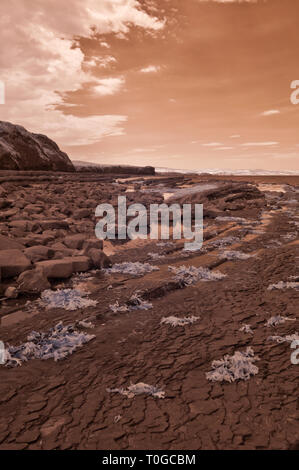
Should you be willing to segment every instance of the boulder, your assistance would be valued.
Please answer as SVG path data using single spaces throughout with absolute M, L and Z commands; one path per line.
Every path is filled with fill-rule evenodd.
M 24 209 L 27 213 L 31 215 L 34 214 L 38 214 L 42 212 L 43 212 L 43 208 L 40 206 L 36 204 L 27 204 Z
M 17 209 L 13 208 L 15 209 L 10 209 L 5 211 L 1 211 L 0 216 L 0 220 L 6 220 L 18 214 L 18 209 Z
M 21 126 L 13 124 L 8 122 L 0 121 L 0 170 L 36 170 L 65 171 L 65 172 L 74 171 L 74 167 L 67 154 L 61 151 L 55 142 L 44 135 L 31 133 Z
M 37 245 L 24 249 L 24 254 L 34 263 L 38 261 L 47 260 L 53 257 L 54 255 L 54 250 L 48 247 L 41 245 Z
M 86 238 L 86 236 L 81 234 L 74 234 L 76 235 L 72 235 L 65 237 L 64 242 L 64 243 L 68 248 L 75 249 L 79 249 L 79 251 L 82 247 Z
M 5 209 L 12 206 L 12 201 L 7 200 L 9 199 L 0 198 L 0 209 Z
M 110 258 L 102 251 L 98 249 L 92 248 L 91 248 L 88 253 L 88 257 L 89 256 L 94 267 L 98 269 L 108 268 L 112 266 L 112 264 Z
M 24 245 L 13 239 L 2 235 L 0 235 L 0 251 L 5 250 L 14 250 L 12 249 L 20 250 L 24 249 Z
M 78 252 L 80 251 L 74 249 L 68 248 L 61 242 L 57 242 L 53 244 L 52 243 L 51 248 L 54 252 L 53 260 L 54 259 L 59 259 L 69 257 L 71 257 L 84 254 L 85 253 Z
M 16 287 L 10 286 L 5 291 L 4 295 L 6 298 L 15 299 L 18 297 L 18 291 Z
M 7 190 L 2 186 L 4 185 L 0 185 L 0 197 L 3 198 L 1 197 L 6 197 L 7 195 Z
M 103 240 L 101 240 L 97 238 L 89 238 L 91 239 L 86 239 L 83 244 L 83 248 L 82 248 L 85 254 L 88 254 L 88 251 L 92 248 L 98 249 L 99 250 L 103 250 Z
M 12 228 L 18 229 L 23 232 L 26 232 L 28 229 L 28 221 L 24 220 L 14 220 L 10 222 L 9 221 L 9 226 Z
M 25 241 L 25 245 L 28 247 L 40 245 L 46 245 L 54 240 L 54 237 L 46 234 L 34 235 L 30 234 L 26 239 Z
M 20 250 L 16 249 L 11 249 L 5 250 L 0 251 L 0 266 L 1 270 L 2 278 L 7 278 L 16 276 L 20 274 L 26 270 L 31 266 L 31 262 Z
M 90 268 L 91 263 L 89 258 L 86 256 L 76 256 L 74 257 L 64 258 L 64 260 L 70 260 L 72 263 L 73 269 L 73 273 L 84 272 L 88 271 Z
M 69 224 L 64 220 L 55 219 L 51 219 L 49 220 L 39 220 L 37 221 L 43 231 L 57 229 L 64 229 L 68 230 L 69 228 Z
M 43 269 L 39 267 L 33 270 L 27 271 L 22 273 L 17 280 L 18 292 L 24 294 L 36 294 L 42 292 L 42 291 L 50 288 L 51 286 L 47 278 L 44 273 Z
M 36 265 L 37 268 L 42 268 L 46 277 L 52 279 L 65 279 L 70 277 L 73 273 L 73 267 L 72 258 L 62 258 L 64 259 L 59 259 L 44 261 L 37 262 Z
M 90 268 L 91 262 L 89 258 L 85 256 L 77 256 L 73 257 L 65 257 L 61 259 L 57 259 L 46 261 L 37 262 L 36 265 L 37 268 L 43 268 L 45 276 L 49 279 L 58 279 L 69 278 L 73 273 L 82 272 L 87 272 Z
M 83 208 L 81 209 L 77 209 L 73 214 L 74 219 L 78 219 L 87 218 L 91 216 L 91 214 L 94 215 L 94 212 L 91 211 L 91 209 Z

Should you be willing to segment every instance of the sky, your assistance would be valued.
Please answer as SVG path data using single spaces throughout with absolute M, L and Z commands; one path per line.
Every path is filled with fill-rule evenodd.
M 5 85 L 5 103 L 0 105 L 0 119 L 22 125 L 31 131 L 48 135 L 73 159 L 108 164 L 150 165 L 178 169 L 234 169 L 299 170 L 299 105 L 291 103 L 291 83 L 299 78 L 299 2 L 294 0 L 69 0 L 0 0 L 0 84 Z

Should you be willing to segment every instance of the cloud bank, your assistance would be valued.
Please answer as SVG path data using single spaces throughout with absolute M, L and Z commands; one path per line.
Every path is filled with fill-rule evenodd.
M 154 32 L 164 28 L 164 22 L 142 10 L 140 3 L 136 0 L 70 0 L 63 2 L 56 0 L 1 0 L 0 9 L 0 37 L 2 45 L 0 55 L 0 79 L 6 84 L 6 104 L 1 107 L 1 120 L 6 120 L 23 125 L 31 131 L 45 133 L 62 145 L 85 145 L 99 141 L 105 136 L 121 135 L 123 131 L 123 124 L 128 118 L 124 115 L 96 115 L 81 117 L 71 114 L 71 107 L 63 107 L 64 103 L 63 94 L 74 92 L 95 81 L 92 72 L 92 67 L 97 61 L 85 64 L 86 59 L 76 40 L 79 37 L 90 37 L 95 34 L 120 33 L 125 35 L 133 25 Z M 108 77 L 98 81 L 93 90 L 99 96 L 111 95 L 120 91 L 124 83 L 124 78 Z M 116 60 L 111 55 L 109 59 L 98 59 L 105 69 Z M 110 47 L 107 43 L 103 42 L 103 47 Z M 67 108 L 67 114 L 61 110 Z

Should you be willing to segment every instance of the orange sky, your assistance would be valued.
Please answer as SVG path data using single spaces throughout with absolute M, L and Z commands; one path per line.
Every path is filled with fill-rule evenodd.
M 290 103 L 291 82 L 299 78 L 299 2 L 295 0 L 243 0 L 69 0 L 63 3 L 59 0 L 0 0 L 0 37 L 2 45 L 0 55 L 0 78 L 6 85 L 6 103 L 0 106 L 0 119 L 18 123 L 35 132 L 42 132 L 54 139 L 71 158 L 102 163 L 137 164 L 186 169 L 244 169 L 299 170 L 299 107 Z

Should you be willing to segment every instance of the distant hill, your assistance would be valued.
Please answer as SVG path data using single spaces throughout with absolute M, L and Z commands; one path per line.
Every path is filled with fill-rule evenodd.
M 151 166 L 147 166 L 143 167 L 142 166 L 120 165 L 98 164 L 95 163 L 73 160 L 72 163 L 74 164 L 76 171 L 93 172 L 108 174 L 110 173 L 115 174 L 150 175 L 155 175 L 155 168 Z

